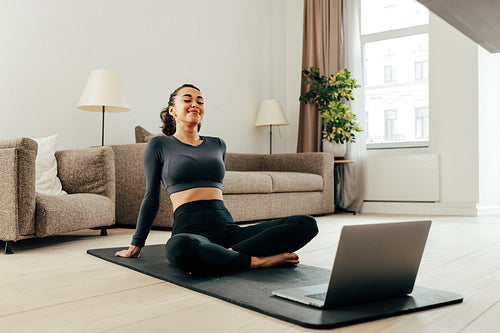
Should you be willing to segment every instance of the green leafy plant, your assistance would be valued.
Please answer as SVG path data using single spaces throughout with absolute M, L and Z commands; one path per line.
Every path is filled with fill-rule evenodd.
M 323 127 L 323 139 L 332 142 L 342 143 L 347 142 L 355 142 L 355 133 L 363 131 L 355 116 L 345 102 L 355 99 L 352 95 L 353 89 L 360 87 L 352 77 L 350 72 L 346 69 L 341 69 L 336 73 L 329 76 L 320 75 L 318 68 L 312 67 L 308 70 L 302 72 L 303 77 L 302 82 L 309 88 L 298 100 L 316 106 L 321 115 Z

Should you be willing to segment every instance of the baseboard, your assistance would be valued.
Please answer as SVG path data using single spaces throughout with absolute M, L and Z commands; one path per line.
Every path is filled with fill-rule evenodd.
M 478 204 L 476 207 L 477 211 L 477 216 L 483 216 L 496 215 L 500 215 L 500 206 L 498 205 L 482 205 Z
M 424 215 L 438 215 L 461 216 L 478 216 L 478 208 L 474 203 L 450 204 L 446 204 L 435 202 L 381 202 L 369 201 L 363 203 L 361 213 L 399 214 Z

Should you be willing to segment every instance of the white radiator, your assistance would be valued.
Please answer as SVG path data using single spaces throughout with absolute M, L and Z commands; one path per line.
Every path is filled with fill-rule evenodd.
M 373 156 L 367 158 L 366 171 L 366 185 L 365 200 L 370 201 L 387 201 L 410 202 L 434 202 L 439 201 L 439 196 L 440 192 L 439 187 L 439 155 L 435 154 L 417 154 L 415 155 L 397 155 Z

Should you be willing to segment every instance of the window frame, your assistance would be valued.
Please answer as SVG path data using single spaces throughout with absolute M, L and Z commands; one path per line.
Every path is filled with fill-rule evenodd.
M 383 31 L 369 34 L 361 35 L 361 43 L 362 65 L 363 71 L 365 68 L 365 43 L 375 42 L 404 37 L 409 37 L 422 34 L 429 34 L 429 24 L 418 25 L 409 27 Z M 382 149 L 393 149 L 416 148 L 429 148 L 429 139 L 425 140 L 413 141 L 399 141 L 391 142 L 371 143 L 367 143 L 367 150 Z

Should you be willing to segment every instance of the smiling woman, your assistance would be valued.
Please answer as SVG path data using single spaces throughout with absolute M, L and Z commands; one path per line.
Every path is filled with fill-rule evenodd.
M 195 86 L 191 84 L 185 84 L 175 90 L 171 95 L 169 99 L 168 106 L 160 112 L 160 117 L 163 123 L 162 132 L 166 135 L 173 135 L 176 131 L 176 123 L 173 115 L 169 109 L 174 107 L 175 100 L 180 90 L 186 88 L 191 90 L 195 90 L 196 100 L 201 104 L 202 108 L 201 116 L 203 119 L 204 111 L 203 102 L 203 98 L 199 89 Z M 188 101 L 193 101 L 193 95 L 187 93 L 179 97 L 186 102 L 183 103 L 190 103 Z M 197 127 L 197 131 L 199 132 L 201 128 L 201 118 Z
M 307 215 L 296 215 L 245 227 L 237 226 L 222 200 L 222 184 L 225 172 L 226 144 L 221 138 L 199 135 L 200 124 L 205 114 L 203 98 L 200 89 L 190 84 L 185 84 L 177 89 L 171 94 L 167 108 L 161 111 L 162 127 L 165 136 L 157 136 L 149 141 L 144 152 L 143 159 L 146 190 L 139 214 L 136 230 L 129 249 L 117 252 L 115 256 L 126 257 L 138 257 L 149 233 L 159 208 L 161 181 L 165 186 L 173 206 L 174 216 L 174 223 L 171 236 L 166 245 L 166 255 L 170 262 L 189 272 L 196 273 L 216 273 L 253 268 L 299 264 L 298 254 L 292 253 L 307 244 L 318 232 L 315 219 Z

